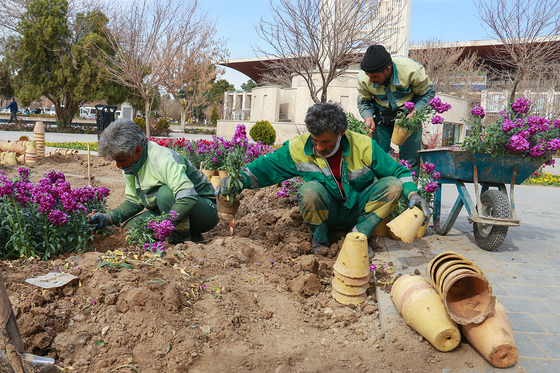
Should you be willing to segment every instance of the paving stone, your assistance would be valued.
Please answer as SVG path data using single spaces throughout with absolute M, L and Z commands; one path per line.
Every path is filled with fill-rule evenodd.
M 530 373 L 556 373 L 560 372 L 560 361 L 542 360 L 523 358 L 519 358 L 518 363 L 524 368 L 525 372 Z
M 560 316 L 553 315 L 549 315 L 533 314 L 533 318 L 543 326 L 550 332 L 560 336 Z M 558 351 L 560 355 L 560 338 L 558 341 L 559 346 Z
M 560 286 L 560 282 L 556 278 L 560 279 L 559 276 L 540 275 L 524 274 L 515 275 L 519 281 L 524 284 L 535 285 L 556 285 Z
M 544 333 L 548 332 L 534 320 L 530 315 L 526 314 L 513 313 L 509 313 L 508 315 L 510 322 L 513 331 L 518 332 L 529 332 Z
M 541 286 L 531 285 L 517 284 L 501 283 L 502 287 L 510 294 L 513 296 L 524 297 L 542 298 L 549 299 L 554 299 L 555 297 L 552 292 L 548 291 L 551 288 L 546 288 Z M 560 287 L 557 289 L 560 290 Z
M 499 300 L 506 308 L 508 312 L 521 313 L 542 314 L 555 316 L 555 312 L 545 305 L 546 304 L 541 303 L 539 299 L 530 298 L 512 297 L 500 297 Z
M 514 337 L 517 348 L 519 353 L 519 357 L 540 358 L 545 358 L 543 359 L 549 358 L 538 346 L 531 338 L 528 334 L 522 333 L 514 333 Z
M 531 334 L 530 336 L 537 345 L 548 355 L 553 359 L 560 360 L 560 339 L 556 336 L 548 334 L 547 335 L 537 334 Z M 556 371 L 560 373 L 560 370 Z

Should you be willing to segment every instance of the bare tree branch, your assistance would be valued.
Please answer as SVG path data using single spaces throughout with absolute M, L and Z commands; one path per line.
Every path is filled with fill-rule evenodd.
M 495 46 L 495 53 L 488 59 L 497 66 L 493 67 L 493 72 L 497 77 L 511 81 L 510 102 L 514 101 L 516 92 L 520 83 L 528 79 L 532 79 L 549 70 L 552 61 L 557 61 L 560 56 L 560 24 L 559 20 L 560 12 L 560 0 L 475 0 L 481 21 L 485 24 L 485 28 L 489 37 L 500 40 L 503 45 Z
M 254 48 L 256 54 L 266 56 L 265 68 L 273 72 L 280 72 L 281 80 L 285 82 L 286 73 L 294 73 L 302 77 L 308 87 L 312 99 L 316 102 L 326 102 L 328 86 L 334 80 L 345 73 L 349 66 L 360 61 L 364 50 L 370 45 L 380 43 L 388 44 L 391 33 L 384 31 L 391 30 L 401 17 L 402 9 L 397 6 L 391 11 L 382 12 L 381 2 L 364 0 L 343 1 L 339 0 L 282 0 L 276 5 L 270 0 L 270 7 L 274 17 L 270 22 L 262 19 L 256 29 L 257 33 L 268 45 L 269 49 Z M 395 4 L 403 4 L 403 1 L 395 0 Z

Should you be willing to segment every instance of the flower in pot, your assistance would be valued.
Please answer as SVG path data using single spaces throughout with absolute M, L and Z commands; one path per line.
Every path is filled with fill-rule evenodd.
M 520 98 L 500 112 L 498 119 L 484 127 L 482 120 L 484 116 L 484 109 L 477 104 L 471 111 L 471 115 L 467 123 L 473 129 L 462 145 L 462 149 L 477 152 L 496 154 L 518 154 L 524 157 L 540 159 L 547 165 L 555 164 L 553 157 L 560 149 L 560 120 L 556 119 L 552 122 L 546 118 L 531 116 L 531 102 L 525 98 Z
M 429 104 L 420 109 L 416 110 L 414 102 L 405 102 L 404 106 L 398 113 L 395 120 L 395 125 L 391 141 L 395 144 L 400 146 L 412 133 L 420 129 L 422 125 L 422 123 L 431 118 L 432 123 L 437 124 L 443 123 L 444 119 L 435 113 L 441 114 L 451 109 L 451 105 L 442 102 L 438 96 L 429 101 Z M 412 112 L 413 114 L 409 117 Z

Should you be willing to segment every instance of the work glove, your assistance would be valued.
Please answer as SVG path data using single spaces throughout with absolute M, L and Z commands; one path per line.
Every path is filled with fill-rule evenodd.
M 425 217 L 423 224 L 425 224 L 429 221 L 430 211 L 429 206 L 426 200 L 421 197 L 417 192 L 413 192 L 409 194 L 409 208 L 413 208 L 414 206 L 418 206 L 422 211 L 422 212 Z
M 93 226 L 94 230 L 99 230 L 105 228 L 105 227 L 113 225 L 112 217 L 108 214 L 100 213 L 94 213 L 89 219 L 89 223 Z

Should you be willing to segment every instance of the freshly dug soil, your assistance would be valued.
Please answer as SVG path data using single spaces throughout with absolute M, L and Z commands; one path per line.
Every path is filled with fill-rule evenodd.
M 37 260 L 2 261 L 0 265 L 27 352 L 54 358 L 59 367 L 71 368 L 73 372 L 276 372 L 432 372 L 446 368 L 456 371 L 474 368 L 464 347 L 447 354 L 439 352 L 403 322 L 397 337 L 387 341 L 381 328 L 373 278 L 368 285 L 366 302 L 356 307 L 340 305 L 331 295 L 332 268 L 346 232 L 333 232 L 330 249 L 322 255 L 311 255 L 310 233 L 302 219 L 295 201 L 276 197 L 276 187 L 243 192 L 232 235 L 229 222 L 221 222 L 198 243 L 188 242 L 168 247 L 163 257 L 152 255 L 137 247 L 127 246 L 122 230 L 116 227 L 111 235 L 95 237 L 93 251 L 63 256 L 46 262 Z M 31 167 L 33 182 L 52 169 L 64 172 L 73 188 L 88 184 L 88 155 L 58 155 L 42 159 Z M 124 200 L 124 184 L 121 172 L 111 163 L 93 155 L 89 166 L 90 185 L 110 187 L 109 205 L 114 208 Z M 50 272 L 70 273 L 80 278 L 61 288 L 45 291 L 24 281 Z M 17 172 L 16 168 L 1 168 L 10 178 Z M 389 271 L 378 270 L 385 283 L 389 282 Z M 369 243 L 377 250 L 381 249 L 372 238 Z M 122 263 L 132 264 L 133 269 L 122 267 Z M 112 265 L 98 266 L 110 260 Z

